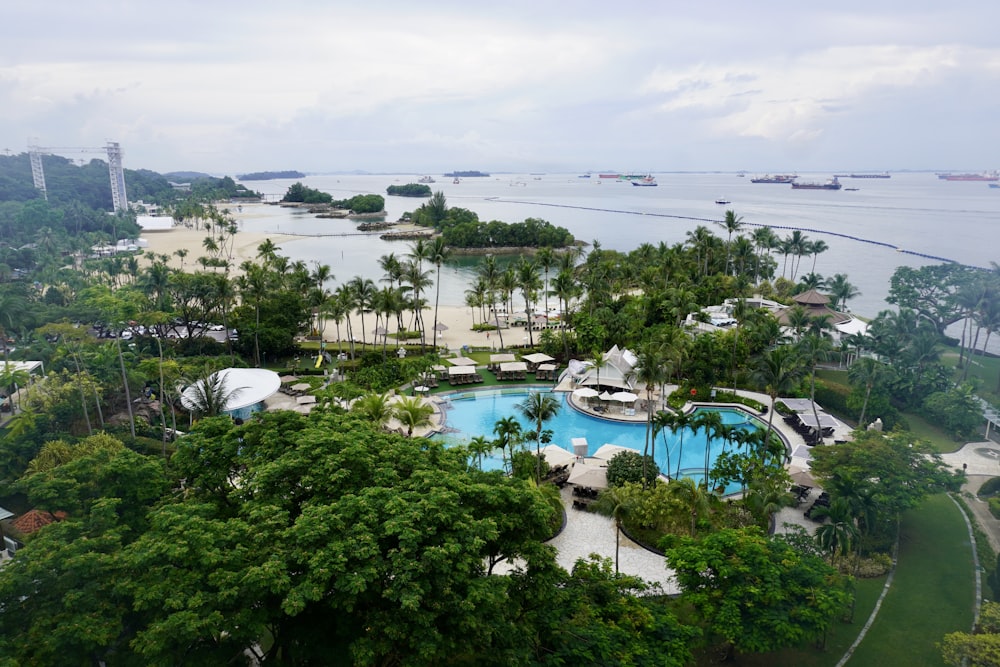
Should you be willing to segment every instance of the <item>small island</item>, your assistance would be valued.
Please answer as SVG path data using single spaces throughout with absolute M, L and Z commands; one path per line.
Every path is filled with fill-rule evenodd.
M 431 188 L 427 185 L 415 183 L 411 183 L 401 186 L 393 185 L 387 186 L 387 194 L 391 196 L 418 197 L 429 197 L 433 194 Z
M 307 174 L 294 170 L 288 170 L 284 171 L 272 171 L 254 172 L 246 174 L 237 175 L 237 179 L 243 181 L 249 181 L 296 178 L 304 178 Z
M 488 177 L 491 175 L 489 173 L 473 170 L 469 171 L 456 171 L 444 174 L 445 177 L 463 178 L 480 177 Z

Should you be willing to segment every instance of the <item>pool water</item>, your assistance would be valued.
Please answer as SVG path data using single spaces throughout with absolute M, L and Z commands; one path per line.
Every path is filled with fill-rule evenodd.
M 534 427 L 515 407 L 527 397 L 527 392 L 519 390 L 469 392 L 453 395 L 445 412 L 445 433 L 435 436 L 451 444 L 464 444 L 477 435 L 494 440 L 493 427 L 499 419 L 515 416 L 525 431 L 533 431 Z M 601 419 L 582 413 L 566 404 L 566 393 L 553 392 L 561 406 L 556 416 L 542 425 L 553 432 L 552 443 L 572 453 L 572 438 L 586 438 L 589 456 L 603 445 L 608 443 L 631 449 L 641 453 L 645 447 L 646 422 L 626 423 Z M 671 476 L 677 472 L 679 454 L 681 474 L 699 480 L 704 476 L 705 448 L 709 448 L 710 468 L 726 443 L 719 437 L 709 442 L 703 429 L 694 433 L 689 429 L 674 434 L 666 429 L 656 437 L 652 453 L 662 473 L 667 474 L 666 459 L 669 447 Z M 730 408 L 698 408 L 718 412 L 724 424 L 743 425 L 747 431 L 767 426 L 742 410 Z M 493 456 L 483 459 L 483 470 L 502 469 L 503 459 L 498 452 Z M 524 446 L 534 449 L 533 441 Z

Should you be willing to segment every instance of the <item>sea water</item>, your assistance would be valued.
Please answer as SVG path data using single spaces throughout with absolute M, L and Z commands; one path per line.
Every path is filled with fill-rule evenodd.
M 789 185 L 753 184 L 751 178 L 729 173 L 656 173 L 659 186 L 642 188 L 610 179 L 580 178 L 578 174 L 494 174 L 489 177 L 461 179 L 460 184 L 436 175 L 432 190 L 444 192 L 449 205 L 471 209 L 484 221 L 520 222 L 527 218 L 540 218 L 568 229 L 577 239 L 626 253 L 644 243 L 682 244 L 696 227 L 705 226 L 725 240 L 726 231 L 717 225 L 731 209 L 747 223 L 744 235 L 763 225 L 771 226 L 781 238 L 800 228 L 809 240 L 823 240 L 830 248 L 816 257 L 814 270 L 825 277 L 844 272 L 861 293 L 849 302 L 849 309 L 868 318 L 891 306 L 885 302 L 892 274 L 899 265 L 917 267 L 938 262 L 927 257 L 942 258 L 973 266 L 988 267 L 1000 258 L 995 241 L 1000 231 L 1000 189 L 989 188 L 985 182 L 947 182 L 931 173 L 894 173 L 890 179 L 840 179 L 844 186 L 858 191 L 793 190 Z M 247 231 L 276 232 L 274 240 L 291 259 L 330 264 L 338 285 L 358 275 L 378 282 L 384 277 L 377 260 L 390 252 L 402 257 L 408 253 L 412 242 L 379 240 L 378 235 L 356 235 L 356 222 L 343 219 L 320 219 L 299 210 L 254 204 L 235 214 Z M 388 186 L 416 182 L 420 175 L 313 175 L 299 180 L 338 199 L 369 193 L 384 194 Z M 478 258 L 456 257 L 442 268 L 441 304 L 460 305 L 475 276 Z M 386 196 L 387 220 L 394 220 L 427 200 Z M 249 181 L 246 186 L 278 199 L 295 180 Z M 282 241 L 280 234 L 353 234 Z M 813 270 L 812 256 L 799 260 L 798 276 Z M 800 181 L 824 181 L 833 174 L 800 174 Z M 782 274 L 783 258 L 778 254 L 777 276 Z M 720 197 L 731 202 L 725 206 L 714 203 Z

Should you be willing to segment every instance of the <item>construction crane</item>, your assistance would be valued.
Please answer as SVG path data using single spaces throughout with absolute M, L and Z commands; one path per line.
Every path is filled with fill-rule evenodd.
M 113 206 L 115 213 L 128 210 L 124 173 L 122 165 L 122 153 L 119 143 L 110 141 L 103 147 L 43 147 L 36 145 L 29 145 L 28 149 L 34 185 L 42 194 L 47 201 L 47 192 L 42 161 L 42 155 L 67 152 L 88 153 L 106 153 L 108 160 Z

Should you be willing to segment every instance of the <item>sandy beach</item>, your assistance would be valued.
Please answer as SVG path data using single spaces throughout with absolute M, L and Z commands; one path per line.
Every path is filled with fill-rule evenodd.
M 473 347 L 501 349 L 500 336 L 495 332 L 473 332 L 473 310 L 469 307 L 440 305 L 438 311 L 438 322 L 448 328 L 438 333 L 437 342 L 453 352 L 465 345 Z M 528 344 L 528 331 L 522 327 L 504 329 L 502 335 L 504 346 Z M 383 341 L 381 335 L 375 336 L 376 323 L 375 314 L 366 314 L 364 319 L 365 331 L 364 341 L 369 344 L 377 343 L 380 347 Z M 434 310 L 432 305 L 423 314 L 427 332 L 427 343 L 431 344 L 431 329 L 434 323 Z M 324 333 L 324 340 L 331 343 L 337 342 L 337 329 L 334 323 L 328 321 Z M 355 314 L 350 317 L 354 338 L 361 340 L 361 318 Z M 394 350 L 397 346 L 395 339 L 390 335 L 397 329 L 394 318 L 388 328 L 390 334 L 387 339 L 387 347 Z M 347 341 L 348 337 L 346 324 L 342 322 L 340 328 L 340 339 Z M 404 324 L 409 325 L 412 314 L 408 312 L 404 314 Z M 534 331 L 533 336 L 536 344 L 542 331 Z M 475 322 L 481 322 L 478 310 L 475 314 Z M 419 339 L 411 339 L 409 343 L 418 343 Z
M 208 256 L 202 243 L 209 233 L 203 229 L 195 229 L 182 226 L 178 226 L 164 231 L 144 230 L 140 236 L 148 242 L 145 254 L 164 254 L 170 257 L 169 266 L 182 269 L 182 260 L 174 254 L 176 250 L 184 249 L 189 251 L 183 260 L 183 270 L 191 271 L 198 267 L 197 261 L 199 257 Z M 270 232 L 251 232 L 239 231 L 235 236 L 231 259 L 233 272 L 239 274 L 239 265 L 246 260 L 256 260 L 258 246 L 269 238 L 279 248 L 282 243 L 303 238 L 299 236 Z

